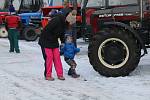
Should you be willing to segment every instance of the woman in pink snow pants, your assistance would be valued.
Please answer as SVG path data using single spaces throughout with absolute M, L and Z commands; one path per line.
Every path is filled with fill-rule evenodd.
M 56 15 L 58 16 L 54 16 L 44 28 L 40 36 L 39 43 L 38 43 L 41 47 L 42 52 L 44 60 L 45 60 L 45 70 L 44 75 L 46 80 L 54 81 L 53 80 L 55 79 L 52 76 L 52 70 L 53 62 L 55 67 L 55 68 L 57 75 L 58 79 L 62 80 L 66 80 L 65 79 L 63 75 L 63 71 L 62 64 L 60 57 L 59 46 L 58 38 L 60 38 L 62 44 L 63 42 L 64 44 L 64 33 L 66 24 L 65 19 L 66 18 L 62 15 Z

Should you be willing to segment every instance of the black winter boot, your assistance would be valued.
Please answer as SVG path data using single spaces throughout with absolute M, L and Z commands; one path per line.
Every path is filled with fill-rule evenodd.
M 72 73 L 73 73 L 71 68 L 69 68 L 68 73 L 68 75 L 72 75 Z
M 81 76 L 77 74 L 75 69 L 70 68 L 68 72 L 68 75 L 72 76 L 73 78 L 77 78 Z

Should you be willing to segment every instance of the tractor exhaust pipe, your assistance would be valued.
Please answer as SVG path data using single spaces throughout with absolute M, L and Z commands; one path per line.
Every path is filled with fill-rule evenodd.
M 86 25 L 86 15 L 85 17 L 86 13 L 86 8 L 88 1 L 89 0 L 83 0 L 82 3 L 81 11 L 82 17 L 82 26 Z
M 73 9 L 76 10 L 77 10 L 77 6 L 78 6 L 77 0 L 72 0 L 73 5 Z
M 144 16 L 143 5 L 143 0 L 141 0 L 139 1 L 140 9 L 140 19 L 142 23 L 143 21 Z
M 105 8 L 108 8 L 109 6 L 109 0 L 105 0 Z

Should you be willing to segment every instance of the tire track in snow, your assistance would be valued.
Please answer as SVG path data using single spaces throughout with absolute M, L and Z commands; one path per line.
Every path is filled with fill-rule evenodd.
M 11 75 L 8 71 L 1 69 L 0 68 L 0 73 L 4 73 L 5 77 L 6 77 L 11 80 L 13 80 L 10 82 L 14 83 L 15 86 L 19 88 L 25 90 L 23 91 L 29 92 L 35 96 L 37 96 L 42 100 L 46 100 L 50 99 L 53 100 L 57 100 L 56 97 L 54 98 L 53 99 L 54 95 L 53 93 L 53 97 L 51 94 L 47 94 L 45 91 L 40 88 L 36 87 L 33 86 L 35 85 L 31 85 L 31 84 L 20 79 L 16 76 L 12 74 Z
M 81 100 L 78 98 L 85 98 L 85 95 L 87 94 L 81 93 L 83 94 L 79 93 L 76 93 L 76 91 L 65 88 L 66 89 L 62 89 L 60 82 L 63 82 L 61 81 L 57 80 L 57 83 L 55 85 L 53 84 L 47 84 L 49 83 L 46 83 L 50 81 L 38 80 L 40 79 L 36 80 L 35 78 L 33 79 L 31 78 L 30 82 L 25 81 L 27 80 L 20 79 L 22 78 L 16 75 L 12 72 L 7 70 L 8 69 L 4 69 L 0 68 L 0 73 L 4 73 L 4 75 L 8 77 L 8 79 L 12 80 L 12 82 L 14 86 L 23 90 L 26 92 L 29 92 L 35 96 L 33 97 L 37 97 L 41 99 L 42 100 L 49 100 L 47 99 L 56 100 L 71 100 L 69 99 L 76 100 Z M 87 95 L 88 99 L 90 98 L 92 98 Z M 43 86 L 46 85 L 46 87 L 40 87 Z M 90 99 L 93 100 L 97 100 L 95 99 Z M 28 99 L 31 100 L 33 99 Z M 30 79 L 29 77 L 28 79 Z M 59 81 L 59 84 L 58 82 Z

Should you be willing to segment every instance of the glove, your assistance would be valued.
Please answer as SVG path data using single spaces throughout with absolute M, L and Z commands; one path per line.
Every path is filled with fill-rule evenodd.
M 60 55 L 62 56 L 64 53 L 63 48 L 64 50 L 64 43 L 62 43 L 59 48 L 60 48 Z

